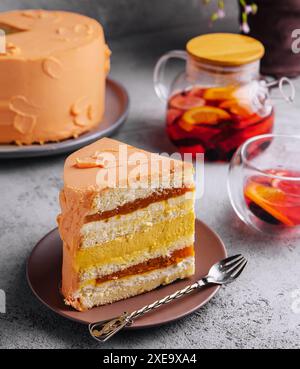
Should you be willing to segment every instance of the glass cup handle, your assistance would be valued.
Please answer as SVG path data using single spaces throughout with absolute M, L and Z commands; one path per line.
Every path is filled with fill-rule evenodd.
M 169 59 L 174 58 L 181 59 L 186 61 L 187 59 L 187 54 L 185 51 L 181 50 L 173 50 L 163 55 L 158 61 L 155 66 L 154 71 L 153 78 L 154 84 L 154 88 L 157 95 L 163 102 L 166 102 L 168 98 L 169 94 L 169 88 L 168 88 L 166 83 L 165 82 L 165 71 L 166 63 L 167 63 Z
M 277 85 L 282 96 L 286 101 L 291 103 L 294 101 L 295 95 L 295 89 L 294 85 L 290 79 L 286 77 L 283 77 L 278 80 L 273 81 L 269 82 L 266 82 L 265 85 L 268 88 L 277 87 Z M 288 94 L 284 91 L 284 87 L 283 89 L 284 84 L 288 84 L 290 88 L 290 93 Z

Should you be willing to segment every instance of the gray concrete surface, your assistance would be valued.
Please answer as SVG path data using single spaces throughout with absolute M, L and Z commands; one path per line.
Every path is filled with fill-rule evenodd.
M 196 313 L 177 322 L 153 329 L 122 333 L 101 347 L 112 348 L 300 348 L 300 314 L 295 293 L 300 294 L 300 241 L 287 239 L 283 240 L 269 239 L 246 228 L 235 216 L 229 202 L 226 190 L 227 164 L 207 164 L 205 170 L 205 195 L 197 204 L 197 216 L 218 232 L 226 244 L 229 254 L 241 252 L 249 259 L 249 265 L 239 280 L 219 292 L 211 301 Z M 86 327 L 57 316 L 46 308 L 34 297 L 27 284 L 25 276 L 25 266 L 26 260 L 35 244 L 43 235 L 56 226 L 56 216 L 58 212 L 58 192 L 62 185 L 62 170 L 65 156 L 38 159 L 29 159 L 0 162 L 0 288 L 7 293 L 7 313 L 0 315 L 0 347 L 11 348 L 98 348 L 98 344 L 90 338 Z M 139 36 L 124 37 L 110 44 L 113 51 L 112 77 L 122 82 L 127 87 L 131 97 L 131 111 L 127 122 L 114 137 L 123 141 L 157 152 L 170 151 L 174 149 L 164 134 L 164 108 L 155 96 L 152 85 L 152 68 L 158 56 L 169 49 L 183 47 L 185 41 L 197 31 L 181 28 L 173 31 L 160 32 Z M 299 113 L 300 101 L 299 95 L 296 103 L 293 107 L 276 100 L 276 131 L 300 133 Z M 300 80 L 296 80 L 297 89 L 300 94 Z

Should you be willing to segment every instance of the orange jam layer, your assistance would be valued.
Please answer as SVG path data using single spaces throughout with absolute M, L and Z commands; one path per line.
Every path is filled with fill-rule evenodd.
M 130 267 L 118 272 L 110 274 L 100 278 L 96 278 L 96 284 L 99 284 L 109 280 L 119 279 L 120 278 L 144 273 L 152 271 L 152 270 L 164 268 L 174 264 L 176 264 L 186 258 L 194 255 L 194 246 L 189 246 L 179 250 L 175 250 L 170 257 L 159 257 L 147 260 L 147 261 Z
M 85 223 L 106 219 L 116 215 L 124 215 L 132 212 L 146 207 L 152 203 L 160 201 L 168 200 L 169 198 L 181 196 L 182 195 L 189 191 L 193 191 L 195 189 L 193 188 L 181 187 L 183 188 L 178 188 L 166 189 L 159 193 L 155 193 L 147 198 L 142 199 L 138 199 L 132 202 L 130 202 L 124 205 L 109 211 L 105 211 L 101 213 L 92 214 L 85 217 Z

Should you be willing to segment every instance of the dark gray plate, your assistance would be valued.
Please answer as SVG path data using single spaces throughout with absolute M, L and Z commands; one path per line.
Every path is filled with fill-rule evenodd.
M 75 150 L 105 136 L 109 136 L 123 124 L 128 116 L 129 108 L 129 97 L 125 88 L 118 82 L 111 79 L 107 79 L 106 84 L 105 114 L 103 120 L 99 126 L 87 133 L 81 135 L 77 138 L 68 139 L 57 143 L 49 143 L 42 145 L 37 144 L 20 146 L 14 145 L 0 145 L 0 159 L 5 158 L 36 157 L 53 155 L 70 152 Z

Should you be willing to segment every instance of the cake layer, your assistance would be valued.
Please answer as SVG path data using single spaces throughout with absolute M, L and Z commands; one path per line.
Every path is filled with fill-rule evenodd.
M 126 277 L 133 275 L 143 274 L 157 269 L 165 268 L 171 265 L 178 263 L 184 259 L 194 255 L 194 246 L 189 246 L 181 249 L 173 251 L 170 256 L 164 257 L 160 257 L 152 258 L 146 261 L 127 268 L 123 270 L 110 274 L 91 280 L 87 280 L 80 284 L 80 288 L 87 286 L 97 286 L 105 282 L 110 280 L 114 280 Z
M 182 217 L 178 217 L 170 221 L 161 222 L 149 227 L 149 231 L 146 231 L 124 236 L 125 237 L 119 237 L 109 242 L 85 249 L 77 250 L 75 264 L 75 270 L 80 271 L 97 265 L 98 266 L 113 263 L 129 263 L 142 253 L 145 252 L 153 252 L 159 249 L 167 248 L 170 245 L 182 237 L 192 235 L 194 232 L 194 214 L 192 210 L 191 212 Z
M 99 212 L 86 216 L 85 221 L 86 223 L 90 222 L 109 218 L 115 215 L 122 215 L 130 213 L 133 211 L 147 207 L 149 204 L 162 201 L 168 199 L 186 194 L 186 198 L 192 198 L 193 188 L 182 187 L 180 188 L 168 188 L 152 191 L 145 191 L 140 193 L 140 198 L 133 197 L 130 202 L 122 202 L 117 205 L 114 209 L 108 210 L 103 211 L 103 207 L 99 206 L 99 203 L 97 208 L 102 210 Z M 145 198 L 144 196 L 148 194 Z
M 155 270 L 142 274 L 104 282 L 97 286 L 86 286 L 79 290 L 70 297 L 66 299 L 66 303 L 74 307 L 79 310 L 85 310 L 93 307 L 110 303 L 131 297 L 154 289 L 161 285 L 169 284 L 178 279 L 186 278 L 194 274 L 194 257 L 191 256 L 176 264 L 171 265 L 165 268 Z
M 188 245 L 192 245 L 194 242 L 194 236 L 193 234 L 183 237 L 177 240 L 173 243 L 167 247 L 159 248 L 155 250 L 143 250 L 142 252 L 136 253 L 128 262 L 128 258 L 119 258 L 117 262 L 109 263 L 104 265 L 94 266 L 90 268 L 86 269 L 80 273 L 79 277 L 79 281 L 82 282 L 88 280 L 94 280 L 110 274 L 116 273 L 124 270 L 131 267 L 142 263 L 146 260 L 150 260 L 151 258 L 155 258 L 168 257 L 177 250 L 180 250 L 184 248 Z
M 177 217 L 182 216 L 193 210 L 194 203 L 192 191 L 183 195 L 163 201 L 153 203 L 144 208 L 137 210 L 125 215 L 116 215 L 108 219 L 86 223 L 81 229 L 81 248 L 86 248 L 94 246 L 97 244 L 108 242 L 114 239 L 128 234 L 132 234 L 146 230 L 151 226 L 157 223 L 173 219 Z

